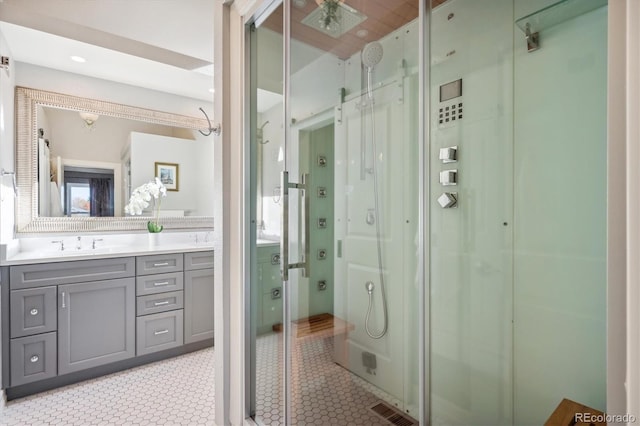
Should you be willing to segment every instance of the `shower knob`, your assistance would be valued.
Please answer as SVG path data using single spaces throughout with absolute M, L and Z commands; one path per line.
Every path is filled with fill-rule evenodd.
M 440 183 L 444 186 L 456 185 L 457 183 L 457 170 L 443 170 L 445 171 L 441 171 L 439 175 L 439 179 Z
M 451 147 L 441 148 L 439 152 L 439 158 L 442 162 L 443 163 L 448 163 L 457 162 L 457 152 L 458 148 L 457 146 L 453 146 Z
M 444 192 L 437 200 L 438 202 L 442 208 L 453 208 L 457 207 L 457 193 L 452 193 Z

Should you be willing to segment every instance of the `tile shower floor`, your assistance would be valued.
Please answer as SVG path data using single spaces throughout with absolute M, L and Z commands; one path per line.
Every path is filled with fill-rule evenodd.
M 0 425 L 214 425 L 214 352 L 211 348 L 34 395 L 9 402 L 0 409 Z M 387 425 L 391 424 L 370 412 L 369 407 L 381 400 L 393 403 L 392 399 L 379 389 L 334 363 L 332 359 L 333 345 L 331 338 L 302 339 L 295 345 L 293 361 L 294 391 L 294 424 L 331 426 L 352 425 Z M 281 334 L 268 334 L 257 339 L 257 396 L 256 419 L 260 425 L 281 425 Z
M 390 423 L 374 414 L 369 408 L 382 400 L 393 405 L 400 402 L 373 385 L 353 374 L 333 361 L 333 338 L 329 337 L 321 338 L 310 337 L 295 340 L 293 344 L 292 366 L 293 386 L 292 419 L 294 425 L 312 426 L 373 425 L 390 425 Z M 282 425 L 282 372 L 279 366 L 282 365 L 282 333 L 261 336 L 258 340 L 256 362 L 256 420 L 259 424 L 270 425 Z

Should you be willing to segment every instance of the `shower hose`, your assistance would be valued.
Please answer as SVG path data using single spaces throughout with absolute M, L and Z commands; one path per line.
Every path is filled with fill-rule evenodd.
M 376 154 L 377 150 L 376 145 L 374 106 L 372 88 L 372 68 L 369 66 L 367 74 L 367 90 L 369 101 L 371 119 L 373 167 L 372 170 L 374 187 L 375 217 L 378 265 L 384 321 L 382 330 L 378 333 L 372 332 L 369 327 L 369 321 L 371 312 L 373 305 L 373 283 L 367 281 L 366 288 L 368 293 L 369 301 L 368 307 L 365 319 L 365 330 L 368 336 L 374 339 L 380 339 L 387 333 L 388 325 L 388 311 L 383 266 L 380 223 L 379 202 L 379 197 Z

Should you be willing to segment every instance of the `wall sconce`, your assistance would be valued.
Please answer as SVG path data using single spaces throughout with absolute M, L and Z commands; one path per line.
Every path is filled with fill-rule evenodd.
M 95 122 L 99 119 L 99 115 L 91 113 L 85 112 L 80 112 L 79 114 L 81 118 L 84 122 L 85 123 L 85 127 L 90 130 L 93 130 Z

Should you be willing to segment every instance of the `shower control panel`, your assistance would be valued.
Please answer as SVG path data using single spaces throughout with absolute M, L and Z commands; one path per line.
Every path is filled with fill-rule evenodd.
M 463 118 L 462 83 L 462 79 L 459 79 L 440 86 L 439 96 L 438 123 L 438 127 L 445 127 L 453 125 L 458 122 Z

